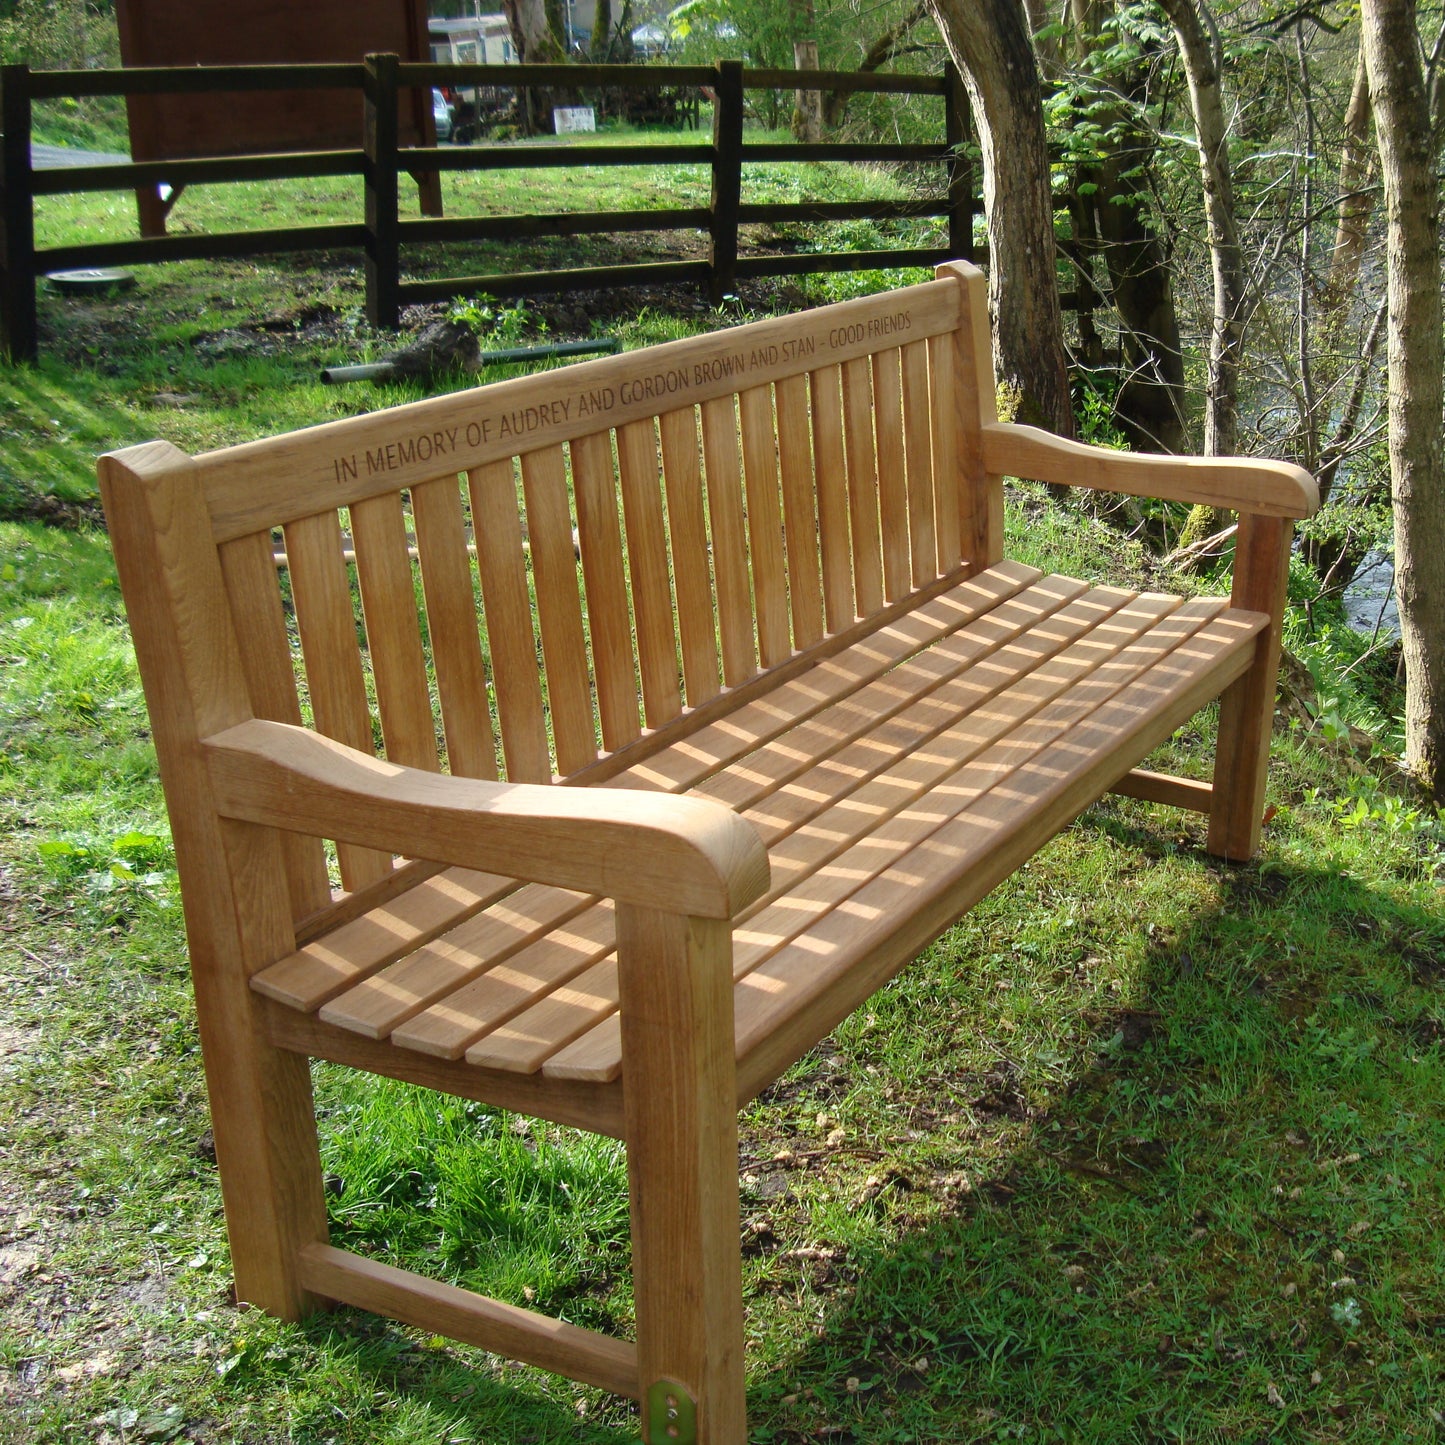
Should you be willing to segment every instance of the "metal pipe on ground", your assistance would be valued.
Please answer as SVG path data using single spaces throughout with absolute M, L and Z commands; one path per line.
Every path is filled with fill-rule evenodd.
M 623 349 L 620 340 L 614 337 L 557 343 L 539 346 L 506 348 L 481 353 L 478 359 L 480 366 L 595 354 L 617 354 Z M 320 378 L 324 384 L 340 384 L 357 381 L 385 381 L 400 375 L 415 374 L 399 368 L 393 360 L 332 366 L 321 369 Z

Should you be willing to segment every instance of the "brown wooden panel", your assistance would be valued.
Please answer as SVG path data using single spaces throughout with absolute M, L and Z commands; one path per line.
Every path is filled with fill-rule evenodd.
M 788 586 L 795 648 L 803 649 L 820 640 L 823 634 L 822 598 L 819 563 L 819 546 L 810 431 L 808 378 L 801 374 L 779 380 L 774 389 L 788 569 Z
M 903 347 L 901 353 L 903 428 L 912 579 L 915 586 L 923 586 L 937 574 L 937 567 L 927 342 L 912 342 Z
M 738 451 L 738 425 L 732 396 L 704 402 L 701 411 L 708 502 L 718 607 L 718 620 L 725 682 L 736 687 L 757 670 L 742 501 L 742 479 Z
M 460 489 L 456 479 L 449 477 L 412 487 L 411 498 L 432 655 L 443 722 L 448 768 L 454 775 L 496 779 L 497 759 L 490 717 L 490 702 L 479 637 L 479 622 Z
M 417 0 L 349 0 L 346 5 L 298 6 L 290 0 L 229 0 L 224 9 L 191 0 L 116 0 L 122 62 L 126 67 L 361 62 L 368 53 L 393 52 L 410 61 L 430 61 L 426 5 Z M 133 156 L 136 160 L 321 149 L 361 144 L 360 90 L 289 90 L 254 93 L 219 90 L 210 93 L 138 96 L 128 101 Z M 411 104 L 404 96 L 400 116 L 403 144 L 436 144 L 429 105 Z
M 462 869 L 446 869 L 426 879 L 404 893 L 344 923 L 255 975 L 250 984 L 257 992 L 297 1009 L 311 1011 L 410 951 L 454 927 L 515 889 L 516 881 Z
M 770 388 L 751 388 L 739 394 L 739 411 L 747 504 L 747 519 L 760 660 L 764 667 L 776 666 L 790 656 L 789 618 L 779 490 L 777 444 Z
M 480 1039 L 556 991 L 613 949 L 615 929 L 613 904 L 606 900 L 578 912 L 527 946 L 505 957 L 495 957 L 473 970 L 435 1002 L 396 1027 L 392 1035 L 395 1044 L 441 1057 L 458 1058 Z
M 533 627 L 533 612 L 527 585 L 513 462 L 501 460 L 468 474 L 488 642 L 507 778 L 515 782 L 547 782 L 552 774 L 544 716 L 537 645 Z
M 840 395 L 841 374 L 838 368 L 829 368 L 811 373 L 810 378 L 816 479 L 826 627 L 831 634 L 849 626 L 857 615 L 849 528 L 846 460 L 843 439 L 843 413 Z
M 678 654 L 662 502 L 655 422 L 650 419 L 631 423 L 617 430 L 617 445 L 640 672 L 642 680 L 644 715 L 649 726 L 656 727 L 676 716 L 682 708 L 678 676 Z
M 414 581 L 401 498 L 396 494 L 369 499 L 351 508 L 351 524 L 371 665 L 387 758 L 404 765 L 436 770 L 439 766 L 426 671 L 419 630 Z
M 536 598 L 546 669 L 547 695 L 559 772 L 565 776 L 595 759 L 597 752 L 587 653 L 583 630 L 577 563 L 562 447 L 524 454 L 521 461 Z
M 250 699 L 255 716 L 300 725 L 301 719 L 296 683 L 270 534 L 256 533 L 219 548 L 221 564 Z M 282 841 L 295 921 L 328 905 L 331 893 L 322 841 L 297 834 L 284 834 Z
M 291 523 L 285 529 L 285 548 L 313 718 L 319 731 L 349 746 L 371 754 L 374 749 L 372 727 L 339 520 L 335 512 L 328 511 Z M 390 872 L 391 858 L 343 843 L 337 849 L 343 884 L 348 890 L 364 886 Z
M 897 348 L 877 353 L 872 359 L 874 422 L 885 597 L 891 601 L 907 595 L 911 584 L 907 486 L 902 407 L 901 358 Z
M 933 492 L 938 571 L 943 576 L 958 566 L 963 555 L 960 534 L 961 519 L 962 455 L 956 396 L 958 383 L 955 346 L 952 338 L 946 336 L 930 340 L 928 344 L 933 451 Z
M 719 663 L 700 459 L 700 440 L 694 407 L 662 414 L 659 426 L 687 706 L 694 707 L 718 694 L 720 686 Z
M 884 601 L 878 499 L 878 472 L 873 429 L 873 404 L 870 363 L 864 358 L 845 363 L 842 369 L 843 395 L 843 433 L 846 457 L 847 485 L 856 606 L 859 616 L 867 616 L 882 607 Z
M 528 885 L 519 889 L 447 932 L 335 996 L 320 1012 L 323 1020 L 375 1038 L 385 1037 L 430 1006 L 488 972 L 526 946 L 562 926 L 592 901 L 588 896 L 538 885 Z
M 632 639 L 632 627 L 623 557 L 611 434 L 604 432 L 574 440 L 570 445 L 579 529 L 579 540 L 586 591 L 587 613 L 603 745 L 614 751 L 640 736 L 639 691 Z

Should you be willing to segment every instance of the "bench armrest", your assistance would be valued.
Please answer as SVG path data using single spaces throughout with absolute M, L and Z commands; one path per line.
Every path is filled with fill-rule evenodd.
M 1297 519 L 1312 515 L 1320 505 L 1315 480 L 1307 471 L 1291 463 L 1251 458 L 1203 458 L 1122 452 L 1074 442 L 1030 426 L 996 422 L 983 425 L 983 463 L 988 473 L 1249 512 L 1261 515 Z
M 766 851 L 755 829 L 725 805 L 709 800 L 633 790 L 489 782 L 434 773 L 379 760 L 300 726 L 253 719 L 207 739 L 204 745 L 218 812 L 229 818 L 343 841 L 392 853 L 593 893 L 659 910 L 701 917 L 729 918 L 764 892 L 770 877 Z

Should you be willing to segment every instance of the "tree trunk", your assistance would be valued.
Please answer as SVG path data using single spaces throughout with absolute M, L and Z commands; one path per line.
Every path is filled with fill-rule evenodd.
M 1118 423 L 1134 449 L 1178 453 L 1187 449 L 1184 363 L 1169 260 L 1161 235 L 1145 223 L 1148 187 L 1145 177 L 1156 141 L 1128 123 L 1122 107 L 1095 114 L 1092 119 L 1102 132 L 1103 157 L 1088 178 L 1098 187 L 1084 202 L 1093 204 L 1093 222 L 1121 326 L 1121 380 L 1115 407 Z M 1097 45 L 1113 7 L 1098 0 L 1073 0 L 1071 10 L 1083 49 Z M 1148 82 L 1142 65 L 1137 75 L 1120 78 L 1123 94 L 1138 101 Z
M 1362 30 L 1383 180 L 1387 230 L 1389 408 L 1388 415 L 1397 590 L 1406 681 L 1405 727 L 1406 763 L 1437 802 L 1445 799 L 1445 462 L 1442 458 L 1442 313 L 1440 287 L 1439 194 L 1429 103 L 1420 59 L 1414 0 L 1362 0 Z
M 797 89 L 795 93 L 795 103 L 791 128 L 794 139 L 802 143 L 818 143 L 822 137 L 822 93 L 816 90 Z M 817 40 L 799 40 L 794 43 L 794 64 L 798 70 L 817 70 L 820 66 Z
M 1073 422 L 1057 282 L 1052 194 L 1038 71 L 1019 0 L 929 0 L 929 8 L 966 82 L 983 153 L 984 193 L 990 254 L 989 293 L 1002 414 L 1072 436 Z
M 1362 39 L 1350 100 L 1344 120 L 1345 134 L 1341 150 L 1338 186 L 1341 199 L 1325 297 L 1324 326 L 1327 332 L 1335 328 L 1356 286 L 1367 239 L 1369 218 L 1374 203 L 1370 191 L 1375 157 L 1369 145 L 1372 114 Z
M 1213 456 L 1235 454 L 1238 444 L 1238 380 L 1244 333 L 1248 317 L 1246 270 L 1237 231 L 1218 61 L 1211 37 L 1217 34 L 1203 0 L 1159 0 L 1175 31 L 1188 83 L 1196 131 L 1213 280 L 1213 311 L 1206 391 L 1205 454 Z
M 928 13 L 926 0 L 920 0 L 901 19 L 873 41 L 868 47 L 857 69 L 861 73 L 873 73 L 898 55 L 926 49 L 923 45 L 908 45 L 904 43 L 912 30 Z M 834 90 L 829 93 L 826 100 L 824 115 L 825 124 L 831 128 L 837 127 L 843 120 L 852 92 Z

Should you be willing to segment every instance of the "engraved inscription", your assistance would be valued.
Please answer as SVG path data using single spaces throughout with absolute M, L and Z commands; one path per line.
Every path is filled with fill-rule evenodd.
M 907 310 L 834 326 L 824 338 L 808 335 L 759 344 L 617 382 L 578 391 L 573 395 L 485 415 L 455 426 L 436 428 L 332 459 L 335 482 L 344 484 L 453 457 L 473 452 L 497 442 L 509 442 L 519 447 L 531 435 L 582 418 L 603 417 L 616 406 L 632 406 L 639 402 L 660 403 L 692 389 L 735 380 L 741 385 L 750 373 L 775 369 L 781 364 L 810 361 L 823 341 L 828 350 L 842 350 L 911 331 L 914 319 Z

